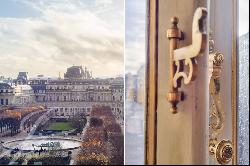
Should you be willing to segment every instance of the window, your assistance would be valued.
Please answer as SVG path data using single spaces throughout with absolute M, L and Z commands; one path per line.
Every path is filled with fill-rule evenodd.
M 4 99 L 1 99 L 1 105 L 4 105 Z
M 125 37 L 126 35 L 125 42 L 126 49 L 125 56 L 125 103 L 126 101 L 125 108 L 125 136 L 126 134 L 125 141 L 125 164 L 134 165 L 144 165 L 144 126 L 143 128 L 144 121 L 144 117 L 145 91 L 144 93 L 145 84 L 144 80 L 140 81 L 139 78 L 145 78 L 145 61 L 146 57 L 145 48 L 146 41 L 145 37 L 146 31 L 146 0 L 126 0 L 125 7 Z M 142 86 L 138 87 L 137 84 L 142 83 Z M 117 91 L 122 92 L 122 88 Z M 140 98 L 138 101 L 138 96 Z M 119 98 L 122 100 L 122 97 Z
M 238 43 L 238 56 L 239 54 L 238 61 L 238 91 L 239 89 L 238 96 L 238 131 L 238 164 L 241 165 L 248 165 L 249 163 L 249 1 L 247 0 L 241 0 L 239 1 L 238 2 L 239 11 L 238 16 L 239 16 Z

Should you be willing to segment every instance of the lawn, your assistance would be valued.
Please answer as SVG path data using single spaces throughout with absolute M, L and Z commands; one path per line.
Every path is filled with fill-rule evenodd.
M 54 122 L 50 123 L 49 128 L 48 126 L 47 130 L 64 130 L 62 131 L 72 130 L 73 128 L 69 122 Z

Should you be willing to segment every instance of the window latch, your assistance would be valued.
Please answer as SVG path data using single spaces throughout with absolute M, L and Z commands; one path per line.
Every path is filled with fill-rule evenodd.
M 205 31 L 206 27 L 205 23 L 207 15 L 207 9 L 199 7 L 201 8 L 197 8 L 194 14 L 192 26 L 192 44 L 185 47 L 178 48 L 179 41 L 184 39 L 184 33 L 179 29 L 177 25 L 179 20 L 176 16 L 171 19 L 172 24 L 173 24 L 171 28 L 167 30 L 167 37 L 169 40 L 170 51 L 169 54 L 169 92 L 167 95 L 167 100 L 171 103 L 171 107 L 170 111 L 173 113 L 177 113 L 177 105 L 180 101 L 184 100 L 183 93 L 178 90 L 181 86 L 183 79 L 184 84 L 188 84 L 196 78 L 197 72 L 197 67 L 196 57 L 203 54 L 206 48 L 207 40 L 207 35 Z M 188 74 L 185 70 L 185 66 L 189 67 Z

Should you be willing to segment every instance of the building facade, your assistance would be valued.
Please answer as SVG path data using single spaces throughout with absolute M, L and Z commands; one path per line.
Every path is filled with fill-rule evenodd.
M 7 83 L 0 83 L 0 106 L 7 106 L 12 104 L 14 100 L 14 88 L 10 85 Z
M 6 83 L 0 83 L 0 105 L 27 106 L 33 104 L 37 104 L 45 106 L 52 111 L 52 118 L 68 118 L 73 116 L 79 113 L 89 114 L 94 106 L 111 106 L 112 111 L 119 123 L 123 123 L 124 113 L 124 86 L 123 77 L 101 79 L 92 77 L 92 73 L 86 68 L 84 69 L 80 66 L 73 66 L 68 68 L 66 73 L 64 74 L 64 78 L 53 78 L 45 77 L 42 75 L 38 75 L 38 77 L 29 79 L 27 72 L 20 72 L 17 78 L 12 86 Z
M 92 78 L 92 74 L 85 68 L 85 71 L 79 66 L 74 66 L 67 69 L 67 72 L 63 75 L 67 77 L 65 78 L 52 79 L 46 78 L 34 78 L 29 81 L 31 86 L 34 90 L 36 102 L 46 106 L 48 108 L 54 110 L 53 117 L 58 118 L 68 118 L 82 112 L 82 113 L 89 114 L 93 106 L 110 106 L 113 112 L 117 119 L 123 119 L 124 102 L 123 77 L 103 79 L 98 79 Z
M 35 103 L 34 94 L 34 92 L 31 86 L 29 85 L 11 85 L 7 83 L 0 83 L 0 105 L 3 106 L 26 106 L 30 104 Z
M 142 65 L 135 74 L 127 73 L 125 77 L 126 85 L 126 91 L 125 95 L 126 97 L 126 101 L 129 101 L 138 103 L 142 105 L 146 104 L 145 103 L 145 67 L 146 66 Z

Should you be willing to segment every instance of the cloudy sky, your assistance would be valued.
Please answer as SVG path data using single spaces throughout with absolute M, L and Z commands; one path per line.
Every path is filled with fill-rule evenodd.
M 63 73 L 66 72 L 66 68 L 72 65 L 79 65 L 86 66 L 93 71 L 93 76 L 114 76 L 123 74 L 124 64 L 124 58 L 123 54 L 124 50 L 124 5 L 123 0 L 35 0 L 0 0 L 0 75 L 15 77 L 19 71 L 28 71 L 30 76 L 35 76 L 39 74 L 43 74 L 47 76 L 58 76 L 59 72 Z
M 138 70 L 141 65 L 145 64 L 145 57 L 146 59 L 145 52 L 145 44 L 146 22 L 146 0 L 126 0 L 125 9 L 125 40 L 125 69 L 127 74 L 129 72 L 134 74 Z

